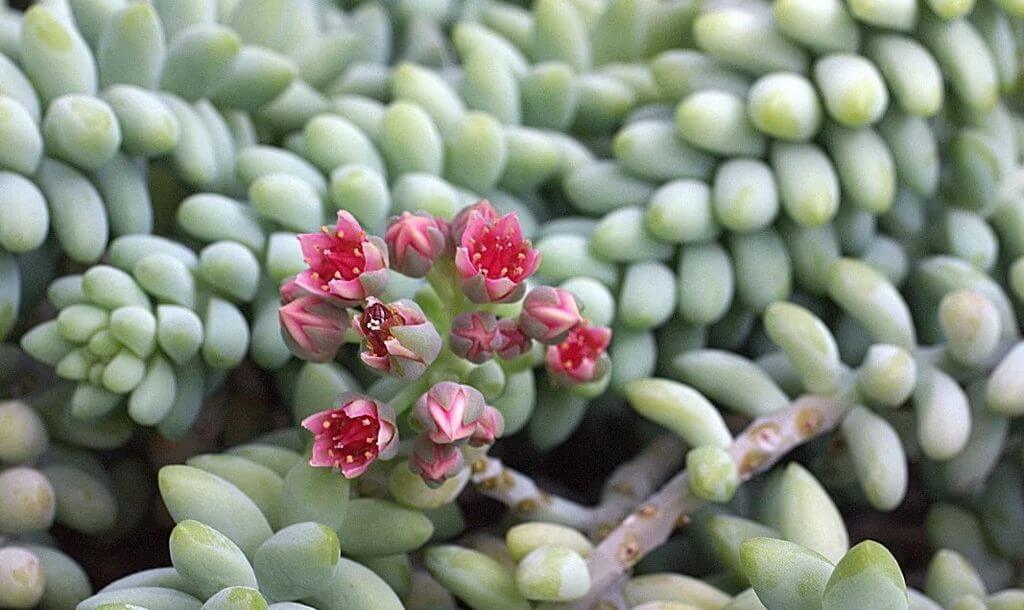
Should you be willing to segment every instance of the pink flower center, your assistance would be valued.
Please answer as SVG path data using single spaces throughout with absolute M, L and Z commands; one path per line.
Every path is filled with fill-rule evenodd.
M 388 352 L 386 345 L 386 341 L 391 338 L 390 328 L 403 325 L 406 321 L 400 313 L 380 302 L 375 302 L 367 307 L 360 319 L 360 329 L 366 340 L 367 345 L 375 356 L 386 356 Z
M 557 346 L 559 360 L 565 370 L 574 370 L 584 363 L 594 363 L 606 351 L 607 343 L 599 333 L 594 332 L 583 323 L 572 329 L 565 340 Z
M 351 418 L 340 410 L 335 410 L 323 422 L 323 431 L 318 434 L 319 438 L 329 440 L 331 446 L 328 450 L 328 454 L 334 461 L 336 467 L 350 467 L 361 466 L 374 460 L 379 453 L 378 438 L 380 423 L 378 419 L 367 415 Z
M 531 246 L 529 242 L 516 235 L 516 225 L 512 223 L 505 223 L 505 230 L 500 233 L 495 230 L 496 225 L 489 223 L 473 236 L 468 237 L 467 250 L 474 265 L 486 278 L 497 279 L 506 277 L 517 283 L 523 280 L 527 275 L 523 265 Z
M 323 283 L 322 290 L 328 290 L 327 282 L 335 279 L 344 280 L 351 280 L 357 278 L 364 271 L 365 263 L 362 245 L 366 238 L 366 233 L 361 230 L 358 234 L 348 235 L 339 230 L 334 233 L 326 225 L 320 229 L 324 235 L 311 234 L 312 245 L 317 255 L 304 261 L 310 266 L 313 278 Z

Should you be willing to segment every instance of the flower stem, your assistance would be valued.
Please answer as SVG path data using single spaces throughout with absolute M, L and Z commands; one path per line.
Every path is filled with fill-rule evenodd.
M 555 522 L 588 532 L 595 538 L 599 538 L 608 531 L 641 500 L 647 496 L 671 472 L 682 463 L 684 444 L 675 435 L 667 434 L 657 438 L 636 456 L 613 472 L 603 490 L 601 502 L 597 506 L 588 507 L 545 492 L 528 476 L 504 466 L 500 460 L 488 456 L 482 451 L 474 455 L 467 453 L 466 457 L 473 469 L 472 481 L 480 493 L 505 504 L 522 518 Z
M 423 393 L 428 389 L 430 383 L 429 368 L 426 373 L 418 379 L 410 382 L 389 401 L 390 406 L 394 409 L 396 416 L 408 410 Z

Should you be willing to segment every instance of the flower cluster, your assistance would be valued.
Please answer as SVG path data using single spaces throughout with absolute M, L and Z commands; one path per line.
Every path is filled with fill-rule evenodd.
M 588 325 L 574 296 L 566 290 L 539 285 L 527 293 L 526 280 L 539 268 L 540 254 L 524 236 L 516 213 L 499 215 L 486 199 L 462 210 L 450 223 L 424 212 L 405 212 L 391 220 L 383 239 L 368 235 L 350 213 L 341 210 L 335 227 L 298 236 L 307 269 L 282 285 L 280 316 L 284 339 L 295 354 L 308 361 L 325 362 L 335 358 L 350 327 L 361 340 L 360 360 L 369 368 L 411 384 L 427 380 L 427 369 L 464 359 L 478 366 L 496 357 L 507 361 L 526 356 L 536 341 L 548 346 L 547 367 L 553 382 L 569 386 L 599 380 L 608 370 L 606 353 L 611 330 Z M 409 467 L 431 486 L 438 485 L 464 468 L 463 445 L 488 446 L 504 431 L 504 418 L 474 386 L 443 380 L 429 387 L 418 399 L 409 420 L 418 433 L 410 448 Z M 334 408 L 306 418 L 302 424 L 315 435 L 311 465 L 338 468 L 348 479 L 362 474 L 375 459 L 391 457 L 399 445 L 395 409 L 367 395 L 345 394 Z M 420 305 L 411 299 L 382 300 L 389 267 L 408 276 L 459 287 L 454 294 L 439 290 L 449 320 L 431 320 Z M 523 300 L 520 316 L 500 318 L 486 307 Z M 437 329 L 447 325 L 447 351 L 457 359 L 441 356 L 445 344 Z M 463 365 L 439 373 L 466 369 Z

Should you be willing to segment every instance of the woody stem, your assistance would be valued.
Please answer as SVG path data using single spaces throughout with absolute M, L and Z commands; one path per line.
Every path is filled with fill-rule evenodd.
M 571 603 L 549 606 L 550 610 L 586 610 L 592 608 L 601 595 L 648 553 L 665 542 L 676 527 L 686 523 L 687 518 L 704 503 L 690 492 L 688 472 L 680 472 L 630 514 L 592 551 L 587 560 L 592 586 L 587 595 Z M 755 420 L 734 440 L 729 450 L 740 469 L 741 479 L 745 481 L 766 470 L 790 451 L 837 426 L 849 408 L 850 401 L 835 397 L 804 395 L 781 410 Z

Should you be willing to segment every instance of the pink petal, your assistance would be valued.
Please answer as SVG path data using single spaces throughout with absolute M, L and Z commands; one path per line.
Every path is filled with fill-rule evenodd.
M 339 210 L 337 216 L 337 220 L 335 228 L 335 232 L 342 232 L 342 238 L 354 239 L 363 231 L 360 224 L 351 213 L 345 210 Z
M 309 416 L 301 422 L 301 426 L 309 430 L 315 434 L 320 434 L 323 430 L 323 423 L 329 419 L 331 414 L 331 410 L 325 410 Z
M 456 249 L 455 262 L 456 268 L 462 278 L 467 279 L 479 273 L 479 271 L 475 264 L 472 262 L 471 257 L 467 248 L 463 246 Z

